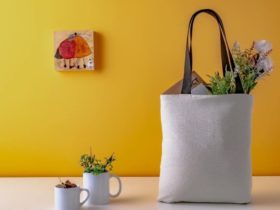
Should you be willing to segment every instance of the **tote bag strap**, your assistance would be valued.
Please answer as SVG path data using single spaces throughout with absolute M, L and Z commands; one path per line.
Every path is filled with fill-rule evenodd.
M 192 53 L 192 39 L 193 27 L 194 21 L 198 14 L 203 13 L 209 14 L 210 15 L 215 18 L 218 24 L 220 33 L 221 53 L 222 64 L 223 70 L 223 74 L 225 74 L 225 71 L 234 71 L 235 65 L 234 66 L 234 61 L 230 51 L 225 32 L 224 28 L 223 23 L 219 15 L 214 11 L 210 9 L 202 9 L 204 10 L 200 10 L 193 14 L 189 22 L 187 37 L 186 46 L 185 60 L 183 84 L 181 92 L 183 94 L 191 94 L 192 76 L 192 66 L 193 62 Z M 238 93 L 242 93 L 244 92 L 242 86 L 239 76 L 237 76 L 235 80 L 236 80 L 236 92 Z
M 231 66 L 232 67 L 234 68 L 234 62 L 231 53 L 228 54 L 227 48 L 228 50 L 229 48 L 228 43 L 226 37 L 225 30 L 223 24 L 223 23 L 220 17 L 215 11 L 209 9 L 206 9 L 198 11 L 191 17 L 188 28 L 188 33 L 190 37 L 190 53 L 191 57 L 190 58 L 192 63 L 192 42 L 193 28 L 193 24 L 196 16 L 201 13 L 203 12 L 209 14 L 213 17 L 214 17 L 218 24 L 220 33 L 220 34 L 221 54 L 223 70 L 223 74 L 225 73 L 226 67 L 229 68 L 231 68 L 227 70 L 232 70 Z M 229 56 L 229 60 L 227 56 L 227 54 Z M 226 47 L 225 45 L 226 43 Z

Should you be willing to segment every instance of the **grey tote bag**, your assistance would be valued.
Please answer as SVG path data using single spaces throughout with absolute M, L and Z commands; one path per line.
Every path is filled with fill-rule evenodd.
M 158 200 L 164 202 L 199 202 L 246 203 L 250 202 L 251 186 L 251 156 L 250 152 L 251 138 L 251 126 L 252 96 L 246 94 L 242 94 L 243 91 L 240 80 L 237 76 L 236 82 L 238 94 L 220 95 L 191 95 L 192 53 L 192 48 L 191 44 L 192 38 L 193 23 L 196 16 L 201 13 L 206 13 L 215 18 L 219 26 L 220 32 L 223 72 L 234 69 L 234 63 L 228 45 L 222 21 L 218 14 L 212 10 L 205 9 L 197 12 L 191 17 L 189 25 L 187 41 L 184 78 L 180 89 L 172 87 L 165 93 L 161 94 L 161 117 L 163 137 L 161 167 Z

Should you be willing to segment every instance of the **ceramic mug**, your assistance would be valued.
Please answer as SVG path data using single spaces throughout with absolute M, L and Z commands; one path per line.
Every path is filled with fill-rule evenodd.
M 55 210 L 80 210 L 80 208 L 89 198 L 90 194 L 89 190 L 81 188 L 77 186 L 78 187 L 70 188 L 63 188 L 55 187 Z M 80 195 L 84 190 L 87 194 L 86 199 L 85 197 L 84 201 L 80 202 Z
M 121 180 L 118 176 L 105 172 L 107 173 L 102 173 L 98 175 L 94 175 L 90 173 L 84 173 L 83 176 L 83 186 L 88 189 L 89 189 L 90 193 L 90 198 L 86 201 L 85 205 L 87 206 L 96 205 L 101 205 L 108 204 L 109 202 L 110 197 L 116 197 L 120 195 L 122 188 Z M 118 182 L 118 191 L 114 194 L 111 193 L 110 190 L 109 182 L 111 178 L 115 178 Z

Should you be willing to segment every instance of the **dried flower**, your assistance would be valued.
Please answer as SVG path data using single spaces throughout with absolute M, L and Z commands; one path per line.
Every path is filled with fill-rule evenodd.
M 265 57 L 261 59 L 260 58 L 256 65 L 257 71 L 257 75 L 260 76 L 265 75 L 263 74 L 270 73 L 272 71 L 273 67 L 273 63 L 271 59 L 272 58 L 265 56 L 267 57 Z
M 233 48 L 232 49 L 236 51 L 240 51 L 240 43 L 236 41 L 235 41 L 233 45 Z
M 272 44 L 266 40 L 262 40 L 254 42 L 254 49 L 259 53 L 262 55 L 264 55 L 268 53 L 272 50 Z
M 255 41 L 250 49 L 240 50 L 236 51 L 236 44 L 233 45 L 232 51 L 236 67 L 235 71 L 239 76 L 241 80 L 242 86 L 245 93 L 249 94 L 257 84 L 257 80 L 265 75 L 271 71 L 273 67 L 272 60 L 267 56 L 272 50 L 272 44 L 265 40 Z
M 66 182 L 62 182 L 60 178 L 59 177 L 60 184 L 56 185 L 56 187 L 61 188 L 74 188 L 78 186 L 76 184 L 71 182 L 72 181 L 66 180 Z

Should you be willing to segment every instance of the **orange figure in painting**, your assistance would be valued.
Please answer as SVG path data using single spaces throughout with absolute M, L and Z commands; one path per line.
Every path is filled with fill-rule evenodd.
M 59 45 L 56 51 L 55 56 L 56 59 L 63 59 L 64 64 L 64 68 L 70 67 L 68 68 L 70 69 L 77 67 L 76 68 L 78 69 L 83 68 L 87 68 L 87 65 L 85 61 L 85 57 L 89 56 L 92 53 L 90 48 L 87 42 L 82 36 L 75 32 L 75 33 L 71 34 L 68 38 L 62 41 Z M 82 59 L 82 65 L 80 65 L 81 61 Z M 68 60 L 68 66 L 66 60 L 67 60 Z

